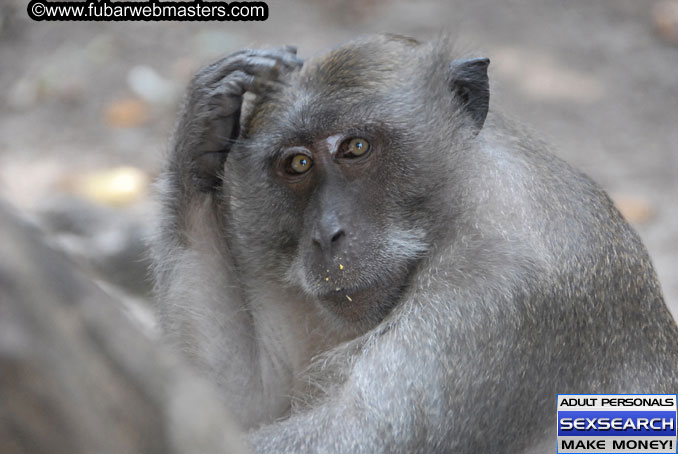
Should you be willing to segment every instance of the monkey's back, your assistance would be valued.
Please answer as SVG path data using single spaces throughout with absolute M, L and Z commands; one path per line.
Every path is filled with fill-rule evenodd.
M 505 236 L 529 244 L 536 259 L 543 264 L 542 273 L 526 298 L 525 306 L 541 306 L 546 312 L 535 309 L 526 313 L 541 314 L 526 322 L 549 325 L 551 365 L 561 369 L 565 383 L 572 383 L 574 388 L 558 392 L 654 392 L 678 392 L 678 328 L 665 303 L 657 277 L 646 249 L 636 232 L 623 217 L 603 189 L 587 176 L 551 153 L 545 145 L 513 122 L 499 115 L 489 115 L 488 120 L 492 127 L 486 129 L 478 170 L 488 180 L 497 177 L 489 186 L 496 199 L 489 207 L 486 218 Z

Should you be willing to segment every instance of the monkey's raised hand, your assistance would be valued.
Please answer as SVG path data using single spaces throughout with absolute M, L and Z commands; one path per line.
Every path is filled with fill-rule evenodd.
M 225 205 L 220 197 L 226 158 L 240 132 L 239 122 L 244 93 L 264 94 L 285 82 L 288 74 L 303 65 L 294 48 L 284 47 L 276 50 L 244 50 L 224 58 L 202 69 L 190 84 L 175 132 L 167 168 L 157 184 L 167 209 L 162 221 L 180 228 L 180 232 L 165 228 L 159 229 L 153 252 L 158 290 L 163 293 L 163 308 L 158 320 L 167 334 L 166 341 L 177 346 L 197 368 L 226 377 L 219 387 L 231 407 L 237 410 L 240 421 L 245 425 L 266 420 L 267 415 L 275 415 L 290 401 L 270 398 L 262 378 L 260 348 L 255 343 L 255 326 L 242 286 L 242 277 L 233 260 L 225 232 L 221 230 Z M 288 379 L 270 373 L 269 381 L 285 383 L 275 395 L 286 396 Z M 208 295 L 201 293 L 206 283 L 215 290 Z M 159 265 L 171 263 L 179 266 Z M 207 356 L 214 359 L 202 361 Z M 171 329 L 180 326 L 180 330 Z
M 218 186 L 220 173 L 229 150 L 239 134 L 239 122 L 244 93 L 249 91 L 258 95 L 279 85 L 281 75 L 300 68 L 304 62 L 296 56 L 296 48 L 292 46 L 285 46 L 279 49 L 242 50 L 224 58 L 202 69 L 194 78 L 189 86 L 177 130 L 183 132 L 174 138 L 174 152 L 177 156 L 173 161 L 180 166 L 171 170 L 180 175 L 185 187 L 201 192 L 209 192 Z

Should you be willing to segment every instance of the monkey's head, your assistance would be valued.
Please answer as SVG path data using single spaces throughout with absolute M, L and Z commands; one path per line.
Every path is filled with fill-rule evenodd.
M 346 44 L 327 54 L 307 61 L 300 71 L 290 74 L 279 88 L 257 97 L 241 126 L 240 136 L 227 158 L 223 177 L 228 230 L 235 233 L 234 251 L 249 273 L 257 273 L 263 286 L 270 279 L 304 292 L 338 319 L 368 325 L 379 322 L 398 301 L 420 259 L 432 248 L 430 239 L 449 226 L 455 212 L 445 192 L 454 169 L 453 154 L 469 148 L 486 118 L 489 98 L 486 59 L 453 60 L 447 49 L 392 35 L 381 35 Z

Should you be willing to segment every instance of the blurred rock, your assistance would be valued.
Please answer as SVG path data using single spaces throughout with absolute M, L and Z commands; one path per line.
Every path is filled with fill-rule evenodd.
M 0 256 L 3 260 L 0 272 L 0 450 L 3 454 L 32 453 L 68 454 L 75 453 L 245 453 L 239 429 L 221 405 L 218 392 L 193 374 L 187 366 L 167 349 L 155 342 L 119 309 L 119 301 L 102 291 L 65 256 L 45 245 L 42 236 L 10 209 L 0 205 Z
M 95 204 L 77 196 L 58 195 L 45 199 L 35 212 L 35 221 L 46 233 L 47 240 L 52 246 L 64 251 L 75 259 L 84 269 L 93 270 L 95 277 L 117 286 L 130 293 L 143 296 L 149 296 L 151 288 L 148 271 L 147 253 L 145 240 L 150 234 L 149 217 L 143 216 L 132 210 L 124 210 Z
M 616 196 L 612 196 L 615 205 L 624 217 L 625 219 L 634 224 L 642 224 L 651 220 L 655 215 L 655 211 L 648 200 L 634 196 L 626 196 L 618 195 Z
M 678 1 L 672 0 L 674 1 L 662 1 L 655 4 L 652 10 L 652 14 L 654 26 L 658 34 L 667 42 L 678 45 Z
M 142 100 L 131 98 L 111 102 L 106 109 L 105 114 L 105 120 L 109 126 L 121 128 L 136 127 L 145 124 L 150 118 L 149 106 Z
M 128 293 L 148 297 L 151 287 L 148 277 L 145 239 L 150 235 L 150 211 L 145 198 L 149 184 L 149 177 L 142 171 L 133 167 L 118 167 L 101 171 L 66 176 L 60 184 L 62 192 L 43 198 L 34 209 L 35 221 L 47 233 L 46 237 L 52 246 L 62 250 L 74 258 L 84 269 L 93 271 L 94 277 L 117 286 Z

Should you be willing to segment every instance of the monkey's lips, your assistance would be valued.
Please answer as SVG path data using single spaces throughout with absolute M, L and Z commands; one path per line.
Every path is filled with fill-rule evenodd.
M 318 303 L 344 320 L 355 322 L 365 321 L 372 323 L 380 320 L 397 304 L 404 289 L 407 285 L 408 278 L 415 265 L 414 261 L 406 266 L 395 267 L 386 270 L 373 267 L 365 270 L 353 263 L 344 261 L 342 266 L 333 273 L 328 271 L 322 274 L 306 275 L 304 280 L 311 285 L 305 285 L 306 290 L 316 299 Z
M 338 315 L 342 318 L 351 321 L 359 321 L 364 319 L 371 306 L 381 299 L 380 296 L 383 293 L 377 287 L 363 287 L 365 288 L 351 287 L 343 288 L 339 287 L 318 295 L 319 301 L 328 309 Z
M 316 288 L 315 296 L 321 300 L 329 302 L 335 305 L 345 306 L 358 304 L 365 301 L 365 299 L 378 293 L 381 290 L 375 286 L 356 284 L 345 278 L 340 280 L 332 279 L 328 281 L 321 280 Z
M 359 288 L 354 287 L 334 289 L 321 295 L 317 296 L 319 303 L 336 316 L 356 327 L 368 328 L 380 322 L 397 304 L 400 299 L 402 288 L 395 286 L 372 286 Z
M 377 290 L 379 281 L 374 278 L 371 274 L 373 270 L 366 272 L 362 270 L 354 264 L 344 262 L 337 267 L 333 266 L 336 270 L 327 270 L 326 272 L 312 276 L 308 276 L 314 283 L 314 294 L 322 299 L 326 299 L 334 301 L 338 303 L 351 303 L 354 298 Z
M 322 299 L 331 301 L 336 304 L 350 304 L 355 302 L 360 297 L 369 292 L 370 288 L 344 287 L 336 287 L 329 291 L 320 293 L 319 296 Z

